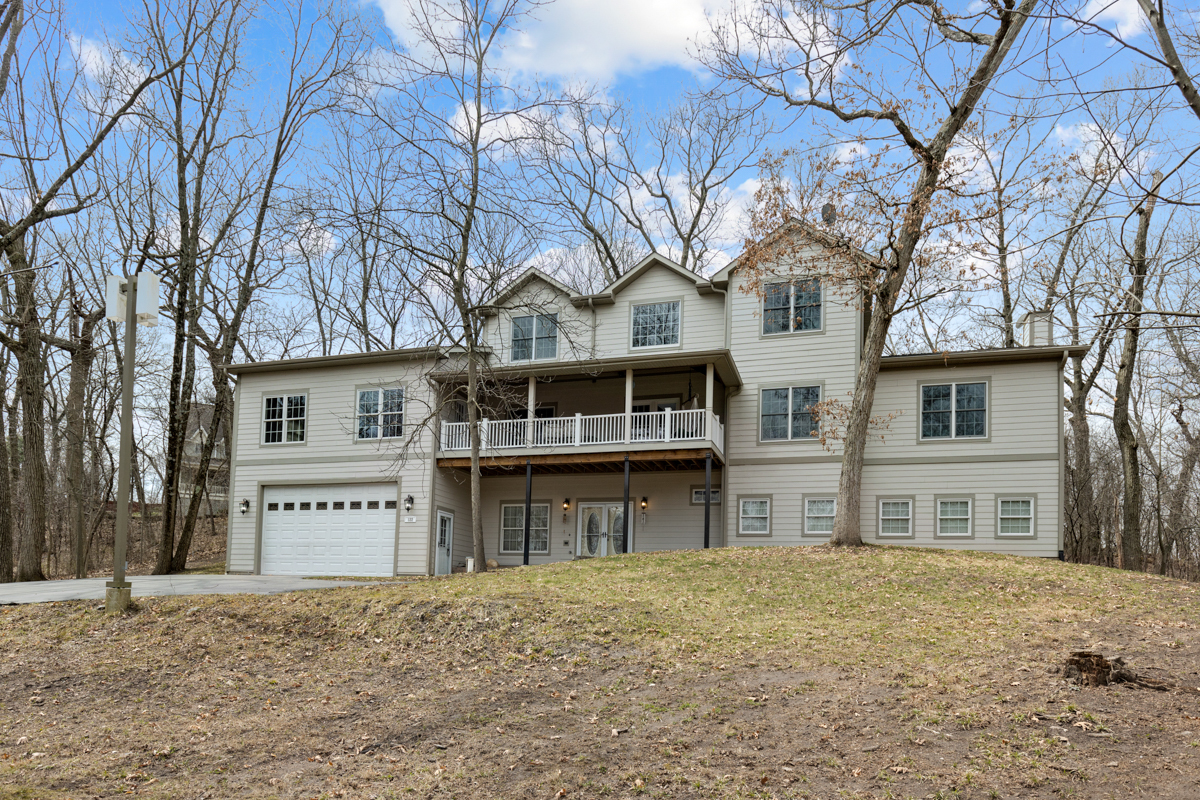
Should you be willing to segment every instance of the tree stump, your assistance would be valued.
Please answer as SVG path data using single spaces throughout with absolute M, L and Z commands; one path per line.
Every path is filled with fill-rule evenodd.
M 1087 651 L 1077 651 L 1070 654 L 1067 660 L 1064 675 L 1067 679 L 1072 679 L 1083 686 L 1105 686 L 1116 683 L 1138 683 L 1138 676 L 1127 666 L 1123 657 L 1116 657 L 1110 660 L 1100 654 Z

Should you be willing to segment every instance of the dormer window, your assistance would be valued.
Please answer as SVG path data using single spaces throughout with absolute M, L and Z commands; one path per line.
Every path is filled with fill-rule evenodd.
M 512 338 L 511 360 L 520 361 L 552 359 L 557 357 L 557 313 L 547 315 L 531 315 L 512 318 Z
M 631 344 L 633 348 L 642 348 L 678 345 L 680 340 L 680 300 L 632 306 L 632 335 Z
M 791 282 L 766 284 L 764 288 L 763 311 L 763 334 L 773 334 L 821 330 L 821 308 L 822 302 L 820 282 L 816 278 Z

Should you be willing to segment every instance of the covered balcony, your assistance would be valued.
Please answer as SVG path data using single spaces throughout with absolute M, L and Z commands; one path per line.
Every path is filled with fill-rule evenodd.
M 678 469 L 704 469 L 706 457 L 719 466 L 724 462 L 726 388 L 741 384 L 727 350 L 701 353 L 523 366 L 494 371 L 503 383 L 506 404 L 492 402 L 491 409 L 480 421 L 480 441 L 484 472 L 499 474 L 530 462 L 538 473 L 619 471 L 628 455 L 633 470 Z M 469 467 L 470 435 L 468 422 L 449 418 L 440 422 L 439 466 L 457 468 Z

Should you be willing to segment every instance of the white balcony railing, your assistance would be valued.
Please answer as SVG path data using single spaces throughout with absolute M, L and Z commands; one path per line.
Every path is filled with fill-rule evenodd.
M 502 450 L 526 448 L 548 448 L 656 442 L 710 441 L 723 452 L 724 427 L 714 413 L 701 409 L 680 411 L 640 412 L 627 415 L 623 413 L 599 415 L 508 420 L 489 420 L 485 418 L 480 421 L 480 450 Z M 469 423 L 442 422 L 441 443 L 443 451 L 470 450 Z

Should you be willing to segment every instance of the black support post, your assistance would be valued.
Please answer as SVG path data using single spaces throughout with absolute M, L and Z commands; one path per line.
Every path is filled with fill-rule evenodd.
M 526 469 L 526 488 L 524 518 L 523 565 L 529 565 L 530 557 L 530 537 L 532 482 L 532 470 L 531 459 L 527 458 Z
M 628 543 L 630 526 L 629 523 L 629 511 L 630 467 L 629 455 L 626 454 L 624 460 L 624 500 L 622 521 L 623 525 L 623 534 L 621 550 L 622 554 L 628 552 Z
M 705 463 L 705 492 L 704 515 L 704 534 L 703 545 L 706 550 L 710 547 L 710 518 L 711 496 L 712 466 L 712 450 L 706 452 Z

